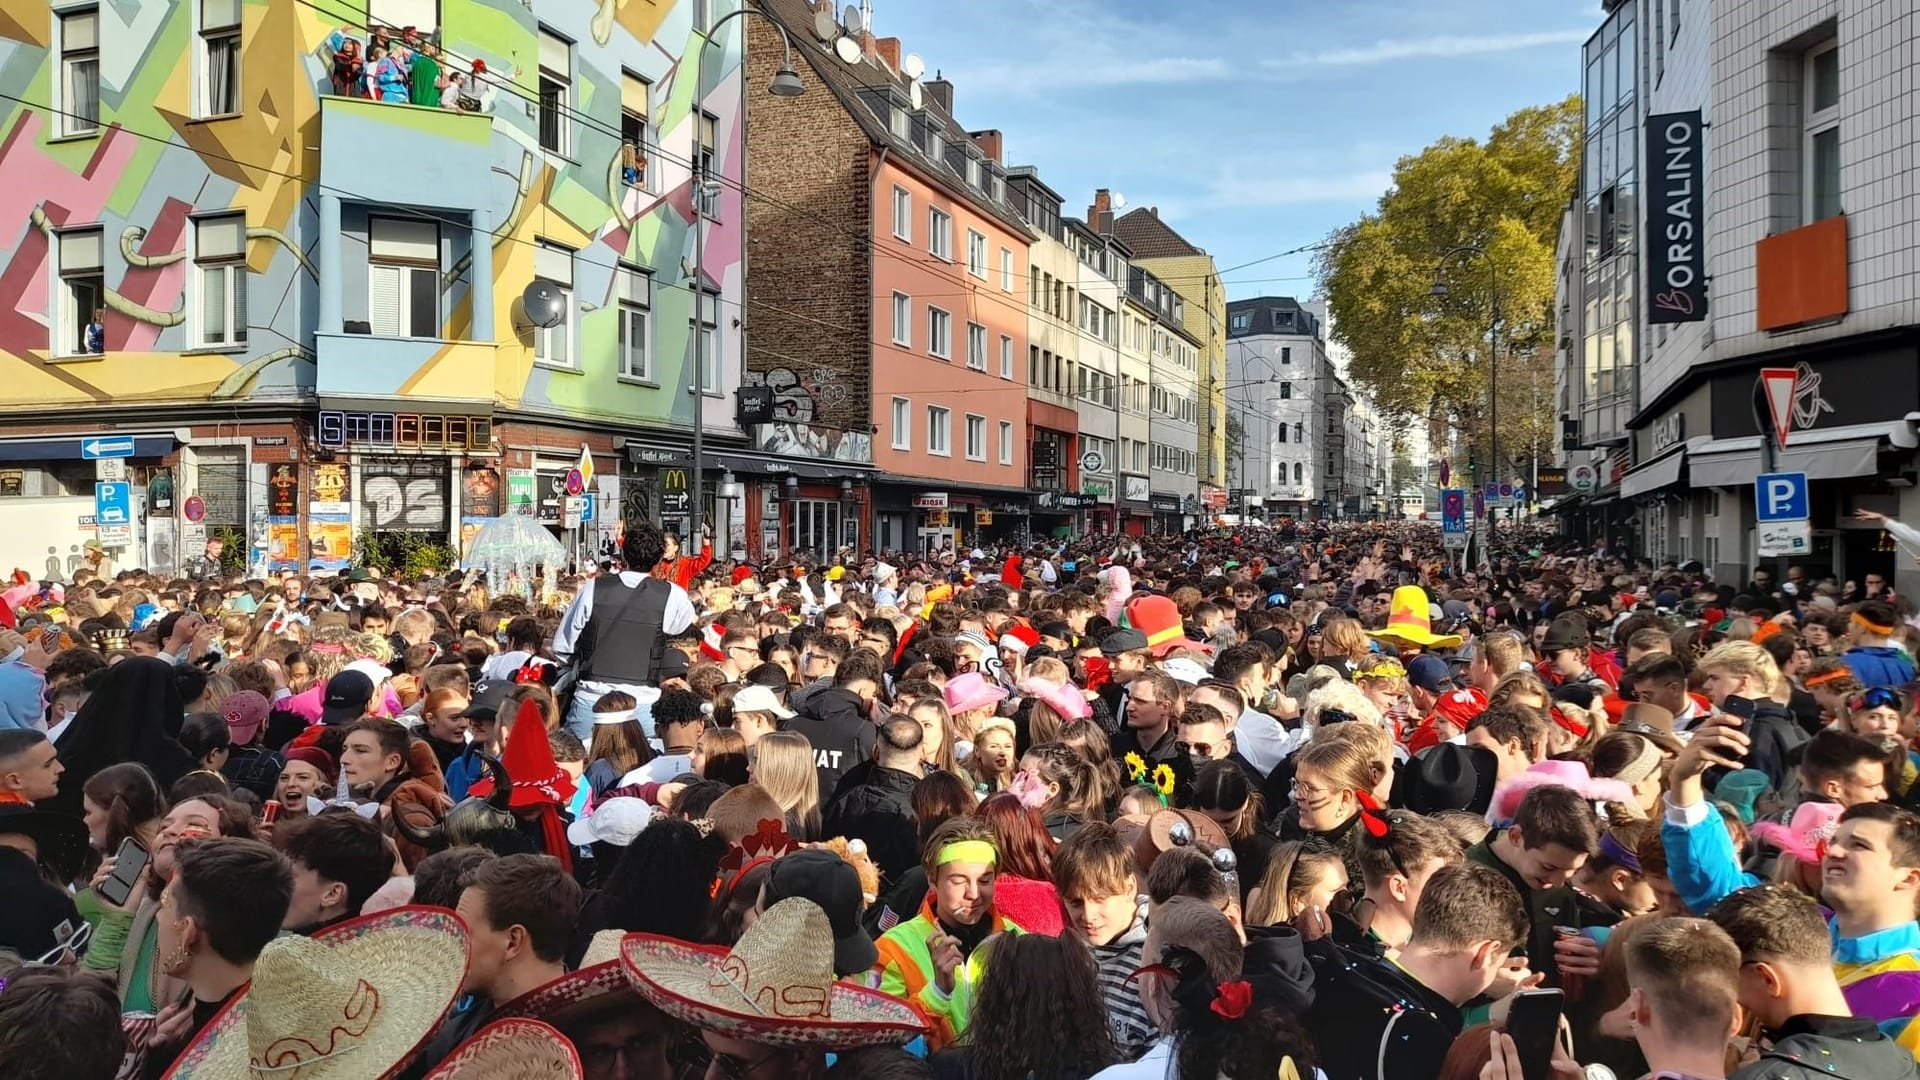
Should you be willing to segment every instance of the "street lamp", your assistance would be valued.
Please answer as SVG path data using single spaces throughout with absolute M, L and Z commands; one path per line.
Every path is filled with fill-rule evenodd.
M 1450 295 L 1450 287 L 1441 272 L 1449 261 L 1460 255 L 1473 255 L 1485 261 L 1491 286 L 1491 314 L 1489 328 L 1489 440 L 1490 468 L 1494 483 L 1499 484 L 1502 470 L 1499 451 L 1498 386 L 1499 326 L 1501 309 L 1498 265 L 1483 247 L 1467 244 L 1454 246 L 1441 253 L 1435 277 L 1428 293 L 1434 298 L 1444 300 Z M 1488 545 L 1491 550 L 1496 513 L 1494 507 L 1488 507 Z
M 694 222 L 693 287 L 693 400 L 692 465 L 693 476 L 690 521 L 693 542 L 698 544 L 702 526 L 704 485 L 705 309 L 705 208 L 709 182 L 704 159 L 697 149 L 691 154 Z M 774 97 L 791 98 L 804 93 L 805 87 L 794 66 L 791 42 L 785 27 L 761 9 L 743 6 L 713 22 L 693 49 L 692 66 L 693 101 L 697 109 L 702 100 L 702 70 L 705 48 L 712 44 L 718 29 L 731 20 L 750 14 L 771 22 L 783 41 L 783 62 L 772 79 L 767 92 Z M 719 321 L 718 304 L 716 299 L 716 333 Z M 695 139 L 700 137 L 697 123 Z

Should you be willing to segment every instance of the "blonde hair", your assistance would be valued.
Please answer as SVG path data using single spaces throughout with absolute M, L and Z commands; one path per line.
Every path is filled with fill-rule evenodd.
M 1325 776 L 1335 788 L 1359 792 L 1370 792 L 1386 777 L 1381 759 L 1368 751 L 1363 741 L 1317 730 L 1308 745 L 1299 752 L 1296 769 L 1311 769 Z
M 1390 760 L 1394 750 L 1394 741 L 1383 726 L 1364 723 L 1339 723 L 1316 729 L 1313 740 L 1335 741 L 1349 743 L 1357 746 L 1370 758 L 1376 761 Z
M 1260 882 L 1250 893 L 1244 921 L 1248 926 L 1272 926 L 1291 922 L 1311 891 L 1330 869 L 1345 869 L 1341 855 L 1331 847 L 1319 841 L 1290 841 L 1278 845 L 1270 854 L 1269 862 Z
M 1323 654 L 1334 654 L 1356 662 L 1365 658 L 1370 650 L 1370 643 L 1360 621 L 1337 617 L 1325 623 L 1321 631 Z
M 796 839 L 812 839 L 821 831 L 819 785 L 812 744 L 803 733 L 776 730 L 762 736 L 753 747 L 754 760 L 751 772 L 752 781 L 771 795 L 801 835 Z
M 1364 721 L 1376 726 L 1384 724 L 1384 718 L 1378 707 L 1355 685 L 1343 679 L 1335 679 L 1313 690 L 1307 696 L 1304 721 L 1311 726 L 1318 726 L 1321 711 L 1329 708 L 1348 713 L 1357 721 Z
M 1778 685 L 1782 677 L 1775 661 L 1763 647 L 1748 641 L 1727 641 L 1710 649 L 1696 664 L 1696 669 L 1703 672 L 1716 671 L 1735 676 L 1752 678 L 1759 686 L 1762 693 L 1771 694 Z
M 1546 705 L 1552 704 L 1552 696 L 1544 680 L 1537 674 L 1527 671 L 1516 671 L 1500 677 L 1489 696 L 1489 707 L 1509 703 L 1515 694 L 1524 693 L 1537 695 Z

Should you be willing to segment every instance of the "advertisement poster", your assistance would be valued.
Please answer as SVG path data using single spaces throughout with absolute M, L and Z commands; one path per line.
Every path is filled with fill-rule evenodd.
M 268 483 L 269 493 L 269 516 L 276 518 L 297 518 L 299 511 L 299 465 L 292 463 L 279 463 L 271 466 Z
M 487 522 L 502 515 L 505 509 L 506 493 L 498 468 L 476 461 L 463 471 L 461 507 L 460 548 L 463 560 L 470 552 L 473 539 Z
M 312 466 L 309 477 L 310 499 L 308 506 L 308 568 L 314 570 L 337 571 L 349 568 L 352 555 L 351 476 L 347 465 L 340 463 L 320 463 Z
M 508 513 L 530 516 L 535 515 L 536 489 L 536 478 L 532 470 L 509 470 L 507 477 L 507 491 L 506 508 Z
M 298 521 L 297 517 L 271 516 L 268 525 L 268 569 L 272 572 L 283 570 L 298 570 L 300 566 Z

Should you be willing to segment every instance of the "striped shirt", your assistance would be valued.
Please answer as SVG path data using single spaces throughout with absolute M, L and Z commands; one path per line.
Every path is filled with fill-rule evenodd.
M 1160 1035 L 1147 1015 L 1137 987 L 1130 979 L 1142 964 L 1142 955 L 1147 934 L 1145 916 L 1137 916 L 1132 927 L 1108 944 L 1091 946 L 1097 963 L 1099 985 L 1113 1038 L 1123 1061 L 1131 1061 L 1141 1056 Z

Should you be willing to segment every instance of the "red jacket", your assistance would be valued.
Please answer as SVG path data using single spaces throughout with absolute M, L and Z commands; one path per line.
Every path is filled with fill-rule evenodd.
M 712 548 L 710 543 L 704 546 L 698 557 L 690 557 L 683 554 L 672 559 L 663 560 L 652 569 L 651 576 L 669 581 L 683 589 L 690 588 L 693 580 L 712 563 Z

